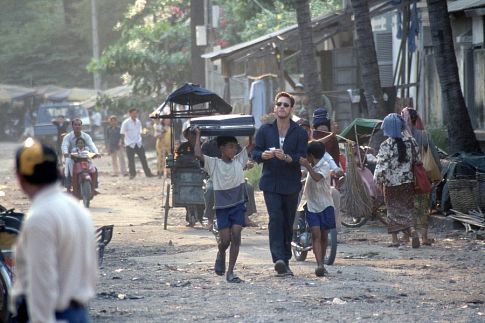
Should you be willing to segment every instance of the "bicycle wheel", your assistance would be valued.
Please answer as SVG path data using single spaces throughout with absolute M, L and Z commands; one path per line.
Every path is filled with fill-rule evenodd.
M 91 183 L 88 181 L 86 180 L 81 182 L 81 194 L 83 201 L 84 206 L 87 208 L 89 208 L 90 201 L 91 197 Z
M 296 216 L 300 217 L 299 218 L 297 223 L 297 227 L 294 232 L 294 242 L 300 247 L 294 246 L 292 243 L 292 251 L 294 256 L 297 261 L 305 261 L 307 257 L 308 253 L 308 251 L 301 250 L 300 243 L 299 243 L 302 239 L 302 235 L 307 232 L 306 231 L 306 223 L 304 217 L 299 211 Z
M 328 242 L 325 260 L 324 261 L 326 265 L 332 265 L 334 262 L 336 257 L 337 249 L 337 231 L 334 227 L 334 229 L 331 229 L 328 233 Z
M 297 261 L 305 261 L 307 257 L 308 253 L 308 251 L 303 251 L 299 250 L 294 247 L 292 247 L 292 249 L 294 256 Z
M 364 225 L 367 222 L 368 218 L 366 217 L 353 217 L 351 216 L 347 217 L 344 215 L 343 217 L 342 215 L 342 220 L 341 222 L 343 226 L 353 228 L 360 227 Z

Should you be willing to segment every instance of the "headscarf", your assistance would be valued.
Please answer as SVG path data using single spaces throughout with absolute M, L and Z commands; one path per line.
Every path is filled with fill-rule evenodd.
M 313 116 L 313 128 L 316 128 L 321 125 L 327 125 L 330 131 L 330 119 L 328 119 L 328 113 L 326 109 L 322 107 L 319 107 L 314 111 Z
M 383 129 L 384 135 L 388 137 L 397 138 L 402 138 L 402 130 L 403 132 L 405 126 L 405 122 L 404 120 L 399 114 L 395 113 L 390 113 L 385 117 L 381 126 L 381 129 Z
M 412 136 L 412 131 L 413 125 L 411 120 L 411 116 L 409 110 L 415 110 L 409 107 L 405 107 L 401 112 L 401 115 L 404 120 L 405 124 L 405 130 L 408 134 L 408 135 Z M 416 117 L 416 122 L 414 126 L 415 128 L 420 130 L 424 130 L 424 125 L 420 117 L 416 111 L 417 119 Z

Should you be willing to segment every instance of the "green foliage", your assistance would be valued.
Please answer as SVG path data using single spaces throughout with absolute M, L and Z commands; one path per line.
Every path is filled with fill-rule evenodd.
M 427 129 L 428 132 L 436 146 L 445 151 L 445 152 L 449 152 L 449 148 L 448 133 L 446 127 L 441 127 L 443 128 L 439 128 Z
M 223 47 L 231 45 L 243 41 L 247 41 L 278 30 L 291 25 L 296 24 L 296 14 L 294 1 L 290 0 L 242 1 L 218 0 L 217 3 L 221 6 L 223 11 L 220 23 L 220 28 L 216 30 L 217 36 L 216 42 Z M 318 0 L 310 0 L 310 6 L 313 18 L 323 15 L 340 7 L 342 1 L 336 0 L 330 0 L 326 1 Z
M 136 1 L 129 9 L 124 19 L 119 23 L 118 28 L 121 32 L 121 37 L 117 42 L 105 50 L 99 63 L 91 62 L 88 68 L 92 71 L 104 71 L 111 74 L 123 74 L 124 81 L 133 84 L 135 93 L 158 96 L 171 91 L 174 86 L 179 85 L 189 79 L 190 71 L 190 13 L 188 0 L 149 0 L 145 1 Z
M 255 163 L 254 167 L 250 169 L 245 171 L 245 176 L 250 184 L 254 187 L 255 190 L 259 190 L 259 182 L 262 172 L 262 168 L 263 164 L 257 164 Z
M 92 57 L 91 34 L 91 17 L 90 0 L 38 0 L 34 1 L 18 0 L 2 0 L 0 15 L 0 59 L 0 83 L 22 84 L 27 86 L 34 85 L 53 84 L 64 86 L 92 87 L 92 75 L 84 68 Z M 114 23 L 119 20 L 129 0 L 105 0 L 98 1 L 99 31 L 102 45 L 112 41 L 112 37 L 117 37 L 116 33 L 112 32 Z M 64 2 L 72 4 L 74 11 L 65 13 Z M 66 23 L 66 16 L 70 18 L 70 23 Z

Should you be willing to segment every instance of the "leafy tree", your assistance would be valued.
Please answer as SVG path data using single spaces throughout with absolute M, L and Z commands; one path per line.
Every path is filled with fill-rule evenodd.
M 91 27 L 90 0 L 63 1 L 59 0 L 38 0 L 34 1 L 18 0 L 2 0 L 0 15 L 0 59 L 0 83 L 31 85 L 55 84 L 67 87 L 71 86 L 92 87 L 92 76 L 86 69 L 86 65 L 90 60 L 92 55 L 91 38 Z M 113 26 L 125 10 L 126 4 L 133 0 L 98 0 L 99 28 L 101 47 L 111 42 L 118 36 L 113 30 Z
M 190 78 L 190 33 L 189 22 L 190 14 L 187 0 L 147 0 L 145 1 L 137 1 L 130 7 L 124 18 L 117 27 L 121 34 L 120 39 L 104 51 L 99 63 L 92 62 L 89 67 L 91 71 L 97 70 L 113 74 L 123 74 L 124 81 L 132 83 L 134 87 L 134 92 L 152 95 L 159 95 L 165 91 L 170 91 L 175 86 Z

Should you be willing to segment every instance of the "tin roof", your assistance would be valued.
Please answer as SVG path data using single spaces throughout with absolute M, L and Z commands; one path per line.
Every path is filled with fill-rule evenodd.
M 485 0 L 457 0 L 455 1 L 448 1 L 448 12 L 456 12 L 478 7 L 485 7 Z

